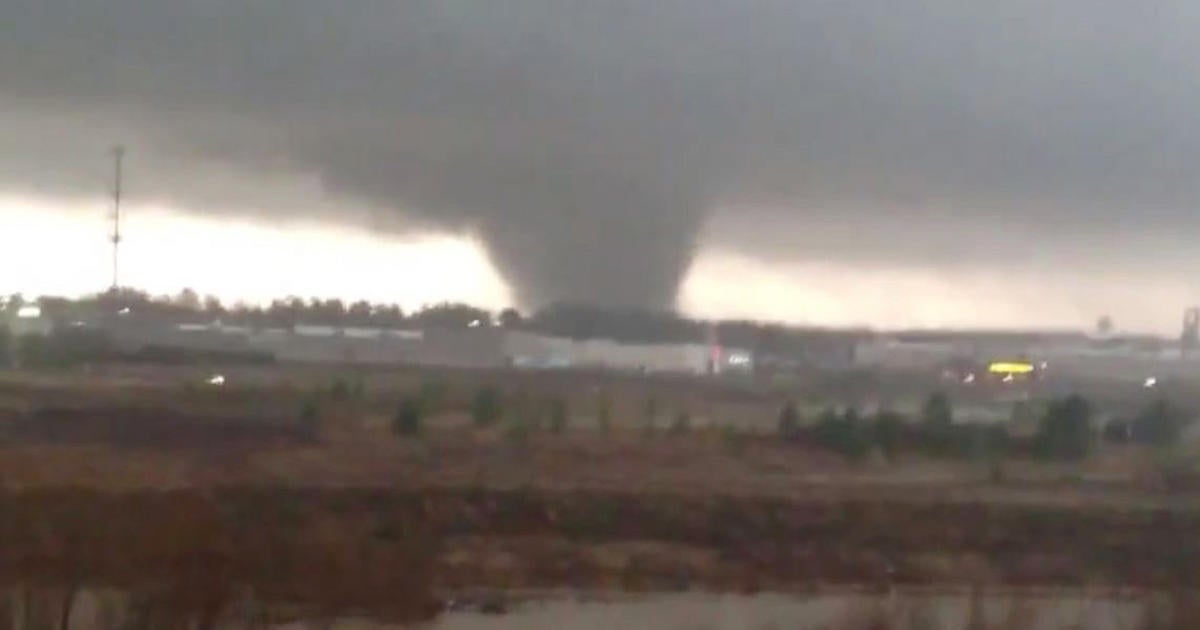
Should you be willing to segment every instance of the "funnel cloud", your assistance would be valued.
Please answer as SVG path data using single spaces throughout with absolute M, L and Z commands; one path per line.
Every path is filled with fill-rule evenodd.
M 1075 0 L 979 4 L 944 0 L 797 1 L 661 0 L 654 2 L 473 1 L 154 0 L 9 0 L 0 7 L 0 189 L 63 196 L 89 195 L 102 185 L 96 154 L 119 138 L 139 157 L 135 184 L 143 195 L 195 214 L 233 213 L 271 220 L 302 218 L 388 230 L 435 229 L 475 234 L 527 308 L 560 299 L 668 309 L 701 242 L 766 260 L 840 260 L 940 268 L 994 264 L 998 252 L 1024 266 L 1067 264 L 1100 272 L 1113 264 L 1114 250 L 1130 260 L 1190 260 L 1188 231 L 1200 228 L 1200 118 L 1200 8 L 1188 2 L 1134 3 Z

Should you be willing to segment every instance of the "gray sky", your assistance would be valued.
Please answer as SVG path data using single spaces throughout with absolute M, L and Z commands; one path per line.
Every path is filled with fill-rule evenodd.
M 1200 269 L 1192 244 L 1200 226 L 1200 6 L 1193 2 L 884 0 L 463 1 L 303 0 L 6 0 L 0 4 L 0 191 L 66 198 L 94 195 L 104 171 L 96 156 L 117 137 L 137 150 L 139 193 L 189 213 L 243 215 L 268 220 L 300 218 L 398 233 L 418 228 L 475 233 L 525 306 L 563 298 L 668 307 L 699 246 L 777 265 L 841 264 L 869 269 L 920 268 L 931 272 L 1015 268 L 1026 275 L 1065 270 L 1096 282 L 1149 280 L 1166 268 L 1183 278 L 1161 308 L 1176 313 L 1200 295 L 1188 268 Z

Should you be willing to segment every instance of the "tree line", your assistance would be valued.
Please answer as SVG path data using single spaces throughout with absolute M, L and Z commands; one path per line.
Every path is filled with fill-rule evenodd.
M 397 304 L 373 303 L 363 300 L 347 303 L 339 299 L 305 298 L 294 296 L 273 300 L 264 306 L 239 302 L 228 306 L 214 296 L 203 297 L 188 288 L 173 296 L 153 296 L 134 289 L 121 289 L 75 299 L 43 296 L 29 301 L 19 294 L 14 294 L 5 301 L 4 310 L 13 313 L 26 304 L 38 304 L 44 316 L 57 320 L 116 313 L 126 309 L 139 315 L 169 321 L 219 320 L 225 323 L 261 327 L 288 327 L 296 325 L 361 326 L 395 327 L 417 325 L 441 325 L 449 327 L 465 327 L 476 321 L 492 322 L 493 315 L 488 310 L 465 304 L 448 302 L 430 305 L 408 314 Z M 513 313 L 500 312 L 499 318 L 511 320 Z
M 851 458 L 861 458 L 876 449 L 890 459 L 906 452 L 915 452 L 933 456 L 971 459 L 1022 456 L 1061 461 L 1081 460 L 1092 454 L 1099 442 L 1167 447 L 1176 445 L 1193 418 L 1192 414 L 1164 399 L 1157 399 L 1149 403 L 1132 418 L 1110 420 L 1101 427 L 1096 427 L 1093 405 L 1081 395 L 1074 394 L 1049 401 L 1038 419 L 1036 431 L 1030 436 L 1013 436 L 1008 423 L 956 423 L 950 401 L 944 394 L 936 393 L 928 398 L 916 419 L 894 411 L 882 410 L 869 417 L 862 416 L 853 407 L 840 410 L 828 408 L 812 421 L 806 423 L 794 403 L 784 404 L 778 419 L 778 433 L 783 439 L 831 450 Z
M 1167 449 L 1179 443 L 1193 415 L 1164 399 L 1152 400 L 1131 418 L 1112 419 L 1097 428 L 1093 406 L 1085 397 L 1074 394 L 1048 401 L 1037 420 L 1036 430 L 1030 435 L 1013 435 L 1010 423 L 976 423 L 956 421 L 952 404 L 945 394 L 931 394 L 915 418 L 889 409 L 863 416 L 854 408 L 827 408 L 814 417 L 805 418 L 794 402 L 787 402 L 780 408 L 775 439 L 837 453 L 849 459 L 861 459 L 876 451 L 889 460 L 911 453 L 936 458 L 997 462 L 1010 457 L 1058 461 L 1079 461 L 1091 455 L 1101 443 L 1134 444 Z M 476 428 L 489 428 L 505 422 L 508 434 L 523 436 L 532 431 L 564 432 L 573 413 L 564 397 L 535 398 L 525 394 L 507 394 L 497 387 L 485 385 L 476 390 L 466 408 Z M 415 393 L 401 398 L 392 425 L 397 436 L 410 437 L 422 433 L 423 419 L 440 406 L 445 389 L 428 384 Z M 691 431 L 691 416 L 685 408 L 668 415 L 669 424 L 663 428 L 656 422 L 662 415 L 656 398 L 652 396 L 646 402 L 643 421 L 646 430 L 677 436 Z M 578 410 L 595 419 L 597 430 L 611 431 L 611 401 L 601 392 L 592 403 L 593 408 Z M 733 425 L 724 428 L 737 432 Z
M 674 312 L 612 307 L 601 305 L 561 302 L 548 304 L 525 315 L 513 307 L 495 311 L 455 301 L 432 304 L 408 313 L 397 304 L 288 296 L 262 305 L 242 303 L 226 304 L 214 296 L 203 296 L 188 288 L 172 296 L 154 296 L 139 290 L 124 288 L 75 299 L 45 296 L 29 300 L 17 293 L 5 300 L 4 310 L 11 314 L 27 303 L 40 305 L 43 315 L 60 322 L 129 310 L 142 316 L 171 322 L 220 321 L 228 324 L 262 328 L 304 325 L 380 327 L 429 327 L 462 328 L 489 325 L 575 339 L 600 338 L 643 343 L 704 343 L 716 337 L 723 345 L 748 349 L 767 356 L 774 353 L 801 354 L 817 349 L 849 347 L 845 342 L 864 336 L 864 331 L 831 330 L 743 320 L 707 321 L 689 318 Z

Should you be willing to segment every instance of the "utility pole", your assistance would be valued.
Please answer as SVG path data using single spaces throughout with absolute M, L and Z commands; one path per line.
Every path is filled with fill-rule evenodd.
M 122 184 L 122 162 L 125 149 L 121 146 L 116 146 L 112 151 L 114 167 L 113 210 L 113 222 L 111 238 L 112 246 L 112 281 L 111 290 L 115 296 L 119 288 L 119 247 L 121 239 L 121 206 Z

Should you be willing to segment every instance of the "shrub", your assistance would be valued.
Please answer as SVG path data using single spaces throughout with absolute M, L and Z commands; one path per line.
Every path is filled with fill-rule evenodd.
M 831 407 L 827 407 L 821 412 L 811 430 L 813 439 L 820 442 L 822 437 L 830 434 L 831 428 L 841 421 L 841 416 L 835 408 Z
M 1132 437 L 1132 422 L 1127 420 L 1114 419 L 1105 423 L 1102 433 L 1104 441 L 1113 444 L 1126 444 L 1130 442 Z
M 612 406 L 611 399 L 605 391 L 602 391 L 598 394 L 596 403 L 597 407 L 596 410 L 597 424 L 601 430 L 607 432 L 611 430 L 612 412 Z
M 927 428 L 944 428 L 953 425 L 953 411 L 948 398 L 943 392 L 935 392 L 929 396 L 922 409 L 922 424 Z
M 905 418 L 894 411 L 880 411 L 876 416 L 872 427 L 874 440 L 879 446 L 884 455 L 889 459 L 893 459 L 899 451 L 905 427 Z
M 421 432 L 422 405 L 419 399 L 412 397 L 405 397 L 400 403 L 393 421 L 392 428 L 394 433 L 400 436 L 409 437 L 416 435 Z
M 58 329 L 47 335 L 33 333 L 20 335 L 14 338 L 4 332 L 8 329 L 3 327 L 0 331 L 0 366 L 7 365 L 11 358 L 18 366 L 36 368 L 62 368 L 86 363 L 113 359 L 115 352 L 111 338 L 105 333 L 92 330 L 69 328 Z
M 800 435 L 800 420 L 798 411 L 794 402 L 789 400 L 782 407 L 779 414 L 777 430 L 780 437 L 787 440 L 794 440 Z
M 1134 420 L 1129 428 L 1129 437 L 1136 443 L 1162 447 L 1176 444 L 1179 440 L 1186 424 L 1186 419 L 1179 411 L 1171 406 L 1163 399 L 1159 399 L 1149 404 Z
M 670 433 L 673 435 L 679 435 L 686 434 L 691 429 L 691 418 L 689 412 L 685 410 L 680 410 L 675 417 L 670 428 Z
M 16 338 L 16 350 L 17 364 L 22 367 L 31 367 L 35 368 L 48 367 L 56 363 L 52 346 L 48 337 L 40 334 L 24 334 Z
M 952 408 L 948 399 L 944 393 L 934 392 L 927 400 L 922 409 L 920 432 L 921 443 L 928 452 L 935 455 L 948 455 L 954 449 L 956 440 Z
M 500 393 L 495 387 L 484 387 L 477 391 L 472 402 L 472 417 L 474 424 L 478 427 L 487 427 L 493 425 L 502 416 L 503 405 Z
M 299 416 L 299 422 L 301 430 L 307 437 L 315 437 L 319 428 L 319 409 L 317 403 L 314 399 L 310 398 L 305 400 L 302 404 Z
M 732 423 L 727 423 L 721 427 L 721 431 L 720 435 L 723 446 L 730 452 L 735 453 L 740 453 L 744 451 L 747 445 L 747 435 Z
M 565 399 L 561 397 L 556 397 L 550 401 L 549 425 L 550 431 L 556 434 L 561 434 L 566 430 L 569 420 L 569 413 L 567 404 Z
M 866 455 L 870 449 L 870 439 L 855 409 L 851 408 L 840 415 L 832 410 L 825 411 L 813 429 L 813 439 L 816 444 L 852 458 L 860 458 Z
M 0 367 L 8 367 L 11 363 L 13 352 L 13 337 L 9 328 L 4 325 L 0 325 Z
M 344 378 L 338 377 L 340 378 L 335 379 L 330 388 L 330 395 L 332 399 L 340 401 L 349 398 L 350 390 L 349 386 Z
M 1049 406 L 1040 423 L 1035 439 L 1035 447 L 1039 455 L 1049 459 L 1076 460 L 1085 458 L 1091 451 L 1093 439 L 1091 423 L 1091 406 L 1083 397 L 1073 394 L 1061 400 L 1053 401 Z

